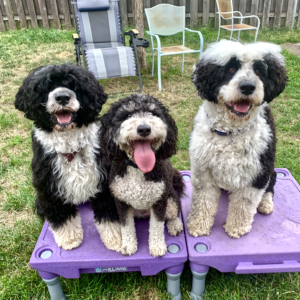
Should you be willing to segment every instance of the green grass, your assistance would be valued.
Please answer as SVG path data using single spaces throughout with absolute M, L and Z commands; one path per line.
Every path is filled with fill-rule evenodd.
M 31 182 L 30 164 L 32 156 L 30 133 L 33 127 L 32 122 L 24 118 L 22 113 L 15 110 L 13 104 L 15 95 L 23 80 L 31 69 L 41 65 L 68 62 L 75 62 L 71 37 L 73 31 L 39 30 L 23 30 L 0 33 L 0 203 L 0 300 L 49 299 L 47 288 L 36 271 L 30 268 L 29 260 L 43 224 L 32 211 L 35 195 Z M 192 66 L 198 60 L 198 55 L 186 55 L 184 73 L 181 75 L 181 57 L 175 56 L 162 58 L 162 92 L 157 91 L 157 68 L 155 59 L 155 76 L 151 78 L 151 49 L 147 48 L 147 70 L 143 72 L 144 94 L 148 93 L 156 97 L 169 107 L 171 113 L 175 119 L 179 130 L 178 153 L 170 159 L 177 169 L 190 169 L 188 150 L 189 137 L 197 111 L 202 102 L 197 95 L 190 78 Z M 61 279 L 63 289 L 68 299 L 138 299 L 142 300 L 153 299 L 167 299 L 166 290 L 166 277 L 163 271 L 156 276 L 144 277 L 138 272 L 132 273 L 98 274 L 83 274 L 80 279 Z M 244 299 L 273 300 L 300 300 L 299 273 L 246 275 L 237 275 L 233 273 L 222 273 L 212 269 L 207 275 L 205 300 L 240 300 Z M 283 51 L 289 73 L 290 82 L 284 92 L 270 104 L 275 118 L 277 131 L 277 150 L 276 167 L 288 168 L 296 179 L 300 183 L 299 153 L 300 109 L 299 92 L 300 59 L 286 51 Z M 260 31 L 257 39 L 278 44 L 289 42 L 300 43 L 300 32 L 283 29 L 277 31 L 271 30 Z M 108 92 L 125 89 L 138 89 L 138 80 L 133 78 L 122 78 L 100 81 Z M 187 263 L 181 278 L 181 291 L 184 299 L 189 299 L 192 277 Z M 217 31 L 207 27 L 201 29 L 206 44 L 216 41 Z M 181 34 L 175 36 L 162 38 L 162 45 L 167 46 L 181 43 Z M 198 48 L 198 36 L 187 32 L 186 45 L 192 48 Z M 253 34 L 245 31 L 241 36 L 243 42 L 251 42 L 254 38 Z M 104 113 L 115 99 L 110 99 L 100 114 Z M 224 30 L 221 37 L 226 35 Z

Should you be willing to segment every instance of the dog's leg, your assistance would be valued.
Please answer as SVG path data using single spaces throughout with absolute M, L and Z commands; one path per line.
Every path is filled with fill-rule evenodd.
M 205 235 L 209 235 L 214 222 L 214 218 L 217 212 L 220 195 L 220 188 L 215 184 L 213 179 L 211 175 L 207 171 L 201 172 L 195 172 L 195 176 L 192 170 L 192 184 L 193 188 L 192 199 L 192 205 L 190 214 L 188 217 L 188 221 L 187 225 L 189 234 L 196 237 Z
M 223 227 L 229 236 L 233 238 L 239 238 L 243 235 L 251 231 L 251 225 L 253 221 L 253 218 L 257 210 L 258 205 L 261 201 L 264 190 L 260 190 L 250 187 L 240 189 L 232 193 L 229 197 L 230 202 L 229 203 L 228 214 L 226 222 Z
M 183 225 L 181 219 L 178 217 L 180 209 L 176 200 L 172 197 L 169 197 L 167 201 L 166 214 L 165 216 L 166 220 L 166 224 L 168 229 L 168 233 L 172 236 L 177 236 L 181 233 L 183 229 Z
M 134 209 L 130 206 L 123 202 L 116 199 L 116 203 L 119 216 L 121 224 L 122 242 L 120 252 L 124 255 L 130 255 L 134 254 L 137 250 L 137 241 L 135 225 L 134 220 Z
M 149 235 L 149 251 L 150 255 L 157 257 L 161 257 L 162 256 L 166 253 L 167 249 L 165 241 L 164 230 L 165 217 L 166 209 L 166 201 L 164 201 L 160 200 L 153 205 L 150 210 Z
M 70 250 L 79 246 L 81 243 L 83 239 L 83 232 L 81 224 L 81 218 L 79 213 L 77 213 L 74 218 L 73 216 L 72 216 L 67 219 L 63 224 L 58 227 L 52 227 L 50 222 L 50 228 L 54 235 L 55 240 L 59 247 L 61 247 L 65 250 Z
M 271 176 L 269 181 L 268 186 L 264 195 L 258 207 L 258 211 L 263 214 L 270 214 L 274 209 L 273 199 L 274 193 L 274 186 L 276 182 L 277 177 L 277 173 L 274 171 Z
M 116 207 L 115 202 L 109 191 L 108 187 L 101 192 L 97 194 L 94 198 L 91 199 L 92 208 L 94 212 L 95 225 L 99 233 L 101 239 L 104 244 L 108 249 L 120 252 L 121 245 L 122 243 L 121 226 L 118 220 L 118 215 Z

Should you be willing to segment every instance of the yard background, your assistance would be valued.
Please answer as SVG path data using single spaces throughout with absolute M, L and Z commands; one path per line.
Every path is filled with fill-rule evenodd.
M 32 122 L 24 118 L 22 113 L 15 110 L 13 104 L 15 95 L 23 80 L 30 70 L 41 65 L 69 62 L 75 62 L 74 47 L 71 36 L 74 31 L 58 30 L 29 29 L 0 33 L 0 299 L 7 300 L 38 300 L 49 299 L 47 288 L 36 271 L 30 268 L 29 260 L 43 224 L 32 211 L 35 195 L 31 182 L 31 171 L 30 164 L 32 156 L 30 132 L 33 128 Z M 193 64 L 198 60 L 198 55 L 185 55 L 185 70 L 181 75 L 181 56 L 162 57 L 162 92 L 158 92 L 156 66 L 154 79 L 151 75 L 151 51 L 148 47 L 147 52 L 148 70 L 143 72 L 144 93 L 153 95 L 163 102 L 170 110 L 179 129 L 178 152 L 172 159 L 173 165 L 179 169 L 189 169 L 188 142 L 195 115 L 201 102 L 190 79 Z M 163 271 L 156 276 L 142 277 L 138 271 L 131 273 L 99 274 L 83 274 L 80 279 L 61 279 L 63 289 L 69 300 L 78 299 L 132 299 L 136 300 L 159 299 L 167 299 L 166 290 L 166 277 Z M 239 275 L 232 273 L 221 273 L 211 268 L 207 276 L 205 300 L 253 300 L 300 300 L 299 273 Z M 285 49 L 283 53 L 289 73 L 290 83 L 283 93 L 270 104 L 276 121 L 278 142 L 277 149 L 276 167 L 284 167 L 289 169 L 298 182 L 300 182 L 299 157 L 300 136 L 300 127 L 299 123 L 300 109 L 299 93 L 300 89 L 300 59 Z M 259 31 L 258 39 L 280 44 L 285 48 L 292 50 L 292 45 L 300 42 L 300 31 L 276 30 Z M 107 92 L 123 89 L 138 88 L 138 80 L 133 78 L 123 78 L 100 81 Z M 187 264 L 181 278 L 181 291 L 184 299 L 188 299 L 192 281 L 191 274 Z M 216 40 L 217 31 L 207 28 L 201 28 L 206 44 Z M 162 45 L 180 44 L 181 34 L 170 38 L 162 38 Z M 187 47 L 195 48 L 199 47 L 197 39 L 189 32 L 186 38 Z M 243 41 L 253 41 L 254 36 L 245 32 L 241 35 Z M 101 112 L 104 113 L 115 99 L 110 99 Z
M 13 30 L 16 28 L 36 28 L 37 26 L 45 28 L 53 27 L 57 29 L 68 29 L 72 27 L 73 19 L 71 4 L 71 0 L 0 0 L 0 31 Z M 233 6 L 235 11 L 239 11 L 244 15 L 257 15 L 261 20 L 262 28 L 292 27 L 295 8 L 296 16 L 299 16 L 300 6 L 300 0 L 233 0 Z M 215 0 L 143 0 L 144 8 L 149 8 L 162 3 L 166 3 L 178 6 L 186 6 L 186 27 L 210 24 L 216 28 L 218 25 L 218 17 L 216 17 L 217 6 Z M 134 19 L 134 0 L 120 0 L 125 25 L 129 24 L 135 24 Z M 295 20 L 294 26 L 300 29 L 300 18 Z M 253 20 L 251 25 L 255 25 L 256 20 Z M 145 25 L 147 26 L 145 17 Z M 245 22 L 250 21 L 246 19 Z

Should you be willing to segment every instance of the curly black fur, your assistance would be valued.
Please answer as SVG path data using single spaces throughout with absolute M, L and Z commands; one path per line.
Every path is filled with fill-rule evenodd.
M 34 121 L 35 126 L 51 133 L 56 123 L 51 116 L 46 110 L 46 103 L 50 92 L 59 87 L 64 87 L 68 88 L 76 93 L 78 102 L 80 102 L 81 108 L 77 113 L 74 120 L 78 128 L 96 121 L 98 115 L 107 99 L 107 95 L 99 84 L 92 73 L 86 70 L 81 67 L 68 64 L 59 65 L 41 66 L 31 71 L 25 79 L 16 96 L 15 103 L 15 107 L 19 110 L 25 112 L 25 117 Z
M 80 67 L 67 64 L 61 65 L 52 65 L 39 67 L 31 71 L 25 79 L 16 96 L 15 107 L 25 113 L 25 117 L 34 121 L 35 128 L 39 128 L 43 131 L 50 132 L 54 131 L 55 123 L 47 111 L 45 106 L 50 92 L 59 87 L 65 87 L 75 92 L 77 100 L 81 103 L 74 119 L 77 128 L 96 122 L 98 114 L 101 110 L 102 106 L 107 100 L 107 96 L 92 73 Z M 42 219 L 46 218 L 54 230 L 63 225 L 66 221 L 78 213 L 76 206 L 70 203 L 65 203 L 65 199 L 58 193 L 58 186 L 57 170 L 54 170 L 57 153 L 49 153 L 35 136 L 33 130 L 32 135 L 32 141 L 33 157 L 32 161 L 33 183 L 36 190 L 37 196 L 35 204 L 36 212 Z M 98 183 L 102 188 L 102 192 L 95 195 L 90 199 L 95 215 L 95 221 L 109 220 L 113 221 L 118 220 L 115 204 L 108 190 L 108 180 L 106 176 L 106 180 Z M 108 173 L 110 166 L 99 149 L 96 155 L 96 163 L 100 169 Z

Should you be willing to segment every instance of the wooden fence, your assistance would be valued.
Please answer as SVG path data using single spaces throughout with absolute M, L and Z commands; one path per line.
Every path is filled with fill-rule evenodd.
M 13 30 L 21 28 L 33 28 L 40 27 L 47 28 L 51 27 L 58 28 L 65 28 L 70 29 L 73 25 L 73 18 L 71 4 L 71 0 L 0 0 L 0 31 Z M 300 16 L 300 0 L 233 0 L 234 10 L 238 10 L 244 15 L 257 15 L 261 20 L 262 28 L 270 27 L 277 28 L 286 26 L 291 27 L 293 22 L 295 5 L 297 2 L 296 9 L 296 16 Z M 175 5 L 186 6 L 186 25 L 194 27 L 200 25 L 204 26 L 209 23 L 213 26 L 218 27 L 218 19 L 216 16 L 217 6 L 215 0 L 144 0 L 144 8 L 149 8 L 162 3 L 167 3 Z M 125 24 L 134 24 L 134 0 L 121 0 L 121 5 Z M 296 26 L 300 29 L 300 18 L 299 17 Z

